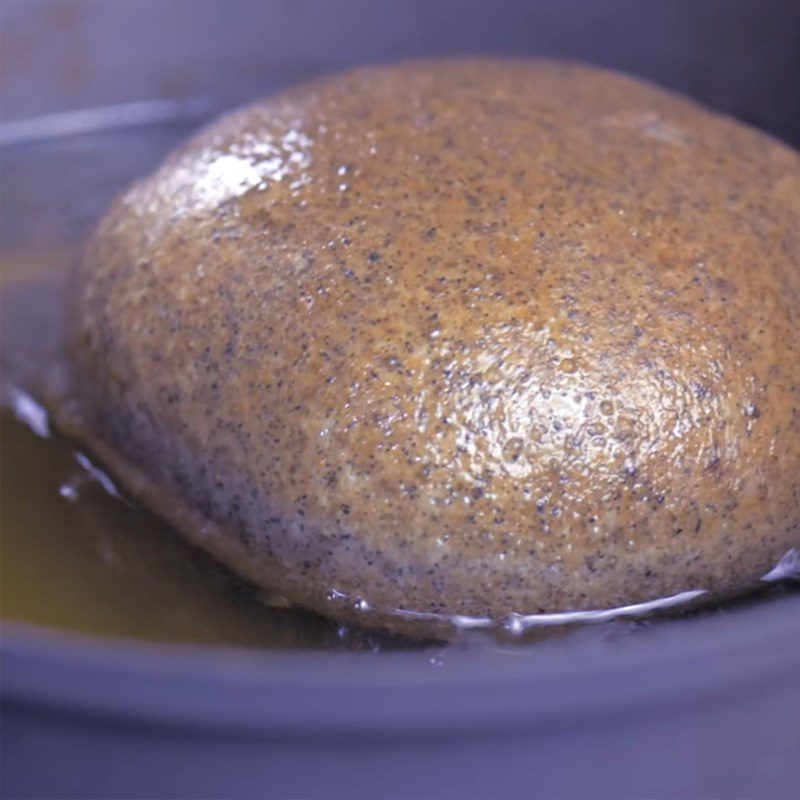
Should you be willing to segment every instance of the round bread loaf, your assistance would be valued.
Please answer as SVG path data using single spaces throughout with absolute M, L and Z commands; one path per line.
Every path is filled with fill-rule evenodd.
M 619 607 L 700 589 L 721 596 L 751 586 L 800 540 L 800 158 L 784 144 L 660 89 L 613 72 L 553 62 L 481 59 L 434 61 L 364 69 L 311 83 L 227 115 L 197 134 L 115 202 L 91 239 L 74 281 L 71 352 L 76 384 L 66 426 L 91 446 L 131 491 L 241 575 L 322 614 L 371 626 L 426 632 L 439 617 L 475 625 L 522 615 Z

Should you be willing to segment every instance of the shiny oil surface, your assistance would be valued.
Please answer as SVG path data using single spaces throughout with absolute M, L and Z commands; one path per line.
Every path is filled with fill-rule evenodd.
M 1 584 L 0 595 L 3 618 L 89 633 L 185 642 L 198 642 L 258 646 L 314 646 L 337 640 L 335 628 L 300 612 L 265 607 L 254 592 L 231 577 L 202 552 L 185 544 L 169 529 L 141 508 L 133 507 L 107 494 L 99 484 L 87 480 L 66 440 L 39 438 L 4 410 L 0 424 L 2 441 L 0 525 Z

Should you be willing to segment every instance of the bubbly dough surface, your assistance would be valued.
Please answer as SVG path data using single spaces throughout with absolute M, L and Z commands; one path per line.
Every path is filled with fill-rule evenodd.
M 91 240 L 75 280 L 72 349 L 77 378 L 71 428 L 97 448 L 132 491 L 176 522 L 188 536 L 248 578 L 335 618 L 400 627 L 391 610 L 493 617 L 618 606 L 699 588 L 725 594 L 756 582 L 800 537 L 800 156 L 771 138 L 645 83 L 608 71 L 552 62 L 476 59 L 367 68 L 302 86 L 225 116 L 201 132 L 115 202 Z

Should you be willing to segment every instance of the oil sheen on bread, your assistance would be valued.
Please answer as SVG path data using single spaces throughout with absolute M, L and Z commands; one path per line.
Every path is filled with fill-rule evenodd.
M 127 489 L 238 573 L 300 605 L 345 622 L 423 634 L 449 620 L 483 620 L 627 606 L 700 589 L 718 598 L 754 585 L 800 537 L 800 156 L 774 139 L 654 86 L 613 72 L 557 62 L 468 58 L 365 68 L 293 89 L 222 117 L 168 156 L 160 168 L 117 199 L 92 236 L 72 285 L 71 331 L 72 397 L 60 421 L 99 456 Z

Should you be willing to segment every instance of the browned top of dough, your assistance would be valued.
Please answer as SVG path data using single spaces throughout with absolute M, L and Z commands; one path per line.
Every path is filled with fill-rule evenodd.
M 313 83 L 233 113 L 204 130 L 116 202 L 93 238 L 76 281 L 79 427 L 137 479 L 135 488 L 241 573 L 327 613 L 347 619 L 360 597 L 381 613 L 391 608 L 492 616 L 613 606 L 696 588 L 729 591 L 760 577 L 800 535 L 800 157 L 768 137 L 642 82 L 607 71 L 557 63 L 482 59 L 369 68 Z

